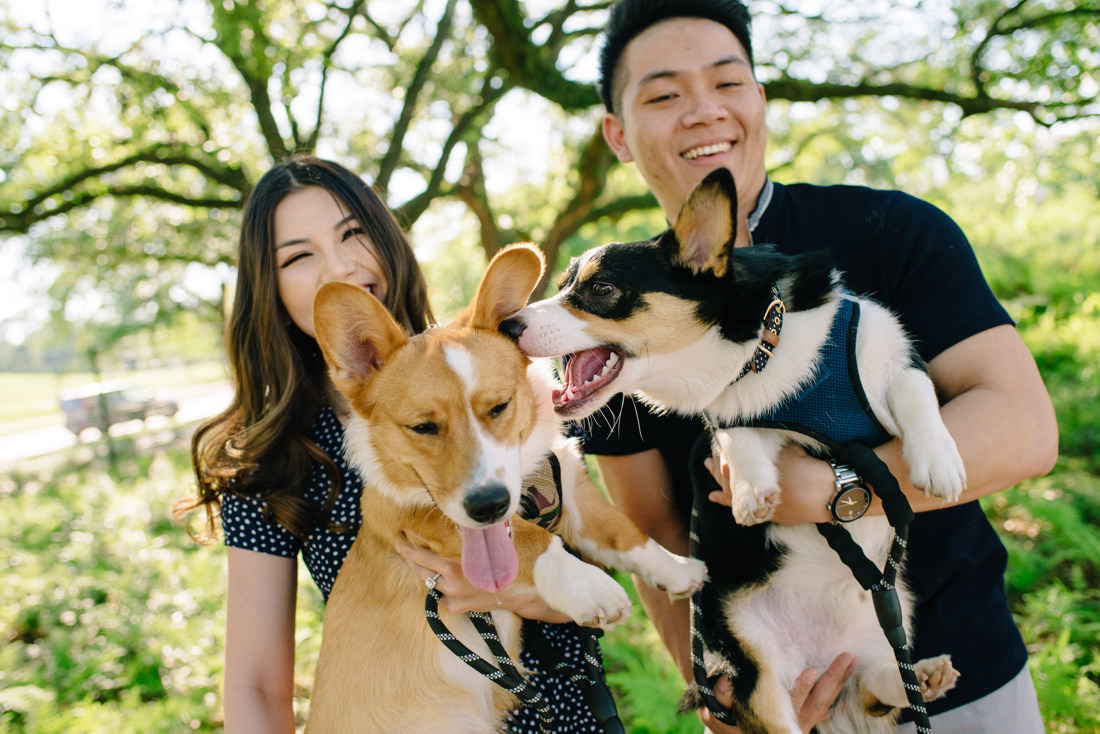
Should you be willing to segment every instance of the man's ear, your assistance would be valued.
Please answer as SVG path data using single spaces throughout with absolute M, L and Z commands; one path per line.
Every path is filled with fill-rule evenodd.
M 625 131 L 620 117 L 607 111 L 604 115 L 602 122 L 602 130 L 604 138 L 615 154 L 620 162 L 627 163 L 634 160 L 625 139 Z
M 708 271 L 717 277 L 722 278 L 728 269 L 736 231 L 737 202 L 736 187 L 732 175 L 727 169 L 718 168 L 706 176 L 691 193 L 678 214 L 672 228 L 678 246 L 677 261 L 697 274 Z

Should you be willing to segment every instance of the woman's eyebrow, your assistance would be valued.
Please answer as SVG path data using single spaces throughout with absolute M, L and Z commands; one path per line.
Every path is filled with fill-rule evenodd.
M 348 214 L 333 226 L 334 231 L 338 230 L 350 221 L 357 221 L 357 217 L 353 214 Z

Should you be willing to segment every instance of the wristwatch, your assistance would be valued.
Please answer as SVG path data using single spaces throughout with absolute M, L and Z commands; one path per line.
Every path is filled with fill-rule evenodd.
M 855 472 L 851 465 L 838 462 L 830 458 L 829 463 L 835 475 L 835 494 L 827 506 L 832 514 L 834 523 L 844 523 L 853 521 L 863 516 L 871 504 L 871 492 L 864 484 L 859 474 Z

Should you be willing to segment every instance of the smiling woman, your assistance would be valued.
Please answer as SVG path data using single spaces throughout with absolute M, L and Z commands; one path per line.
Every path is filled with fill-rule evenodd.
M 287 196 L 276 209 L 274 219 L 275 249 L 278 291 L 289 316 L 304 333 L 316 338 L 313 322 L 313 300 L 318 288 L 326 282 L 339 281 L 360 285 L 379 299 L 384 299 L 387 291 L 387 281 L 374 244 L 354 214 L 349 213 L 337 197 L 325 189 L 315 186 L 308 186 Z

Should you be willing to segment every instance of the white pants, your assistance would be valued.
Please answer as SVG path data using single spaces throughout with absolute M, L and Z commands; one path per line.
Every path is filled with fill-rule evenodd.
M 1044 734 L 1045 730 L 1039 709 L 1035 689 L 1028 667 L 1025 665 L 1021 672 L 1005 685 L 984 697 L 958 708 L 930 717 L 931 728 L 935 734 Z M 915 725 L 911 722 L 898 726 L 898 734 L 915 734 Z
M 1005 685 L 984 697 L 965 705 L 929 718 L 933 734 L 1046 734 L 1029 668 L 1025 665 L 1021 672 Z M 911 722 L 898 725 L 898 734 L 916 734 L 915 725 Z M 704 728 L 703 734 L 709 734 L 709 730 Z

